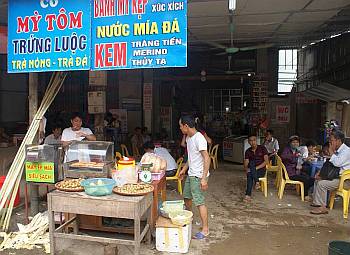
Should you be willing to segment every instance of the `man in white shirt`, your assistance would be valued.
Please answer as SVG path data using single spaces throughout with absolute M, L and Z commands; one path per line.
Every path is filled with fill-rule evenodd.
M 334 166 L 340 168 L 339 175 L 340 175 L 346 170 L 350 170 L 350 148 L 344 144 L 345 136 L 340 130 L 335 130 L 331 133 L 329 142 L 330 142 L 329 152 L 331 156 L 330 161 Z M 317 173 L 315 177 L 316 180 L 314 186 L 314 195 L 313 202 L 310 206 L 318 207 L 311 211 L 312 214 L 327 214 L 328 212 L 326 207 L 327 203 L 327 191 L 332 191 L 337 189 L 339 185 L 340 180 L 338 178 L 331 180 L 322 180 Z
M 61 141 L 63 142 L 63 145 L 68 145 L 70 142 L 75 141 L 80 141 L 85 140 L 92 141 L 96 141 L 96 137 L 95 136 L 89 128 L 86 128 L 82 127 L 82 116 L 78 113 L 73 113 L 71 120 L 72 127 L 64 129 L 62 135 Z
M 180 118 L 179 123 L 180 129 L 185 136 L 186 134 L 186 140 L 188 155 L 188 160 L 180 172 L 179 177 L 181 180 L 188 170 L 188 176 L 186 179 L 184 189 L 184 198 L 187 211 L 188 210 L 192 210 L 192 202 L 198 208 L 202 224 L 202 231 L 197 233 L 194 237 L 196 239 L 203 239 L 209 235 L 208 218 L 208 212 L 205 203 L 205 192 L 208 188 L 208 181 L 210 161 L 207 149 L 207 143 L 205 138 L 201 133 L 196 130 L 194 118 L 191 116 L 184 116 Z
M 51 144 L 49 145 L 56 144 L 60 144 L 61 142 L 61 135 L 62 131 L 61 127 L 54 126 L 52 130 L 52 134 L 51 134 L 45 138 L 44 143 L 45 144 Z
M 272 162 L 272 165 L 276 165 L 277 163 L 276 156 L 279 150 L 280 149 L 279 144 L 277 139 L 273 137 L 273 130 L 269 129 L 270 130 L 267 130 L 265 134 L 265 138 L 264 145 L 268 152 L 269 158 Z
M 145 143 L 143 147 L 145 152 L 148 153 L 154 153 L 158 156 L 166 160 L 167 164 L 166 173 L 166 177 L 171 177 L 175 175 L 177 170 L 177 164 L 175 160 L 171 155 L 166 148 L 161 147 L 155 148 L 153 142 L 149 141 Z
M 264 146 L 265 146 L 270 156 L 272 154 L 277 154 L 277 153 L 279 150 L 279 144 L 277 139 L 273 137 L 273 130 L 267 130 L 265 136 Z
M 73 113 L 71 119 L 71 121 L 72 127 L 64 129 L 62 135 L 61 140 L 63 144 L 64 147 L 68 146 L 72 141 L 80 141 L 85 140 L 92 141 L 96 141 L 96 137 L 95 136 L 89 128 L 83 128 L 82 125 L 82 116 L 78 113 Z M 66 155 L 65 161 L 69 161 L 78 160 L 78 151 L 74 152 L 72 151 L 71 153 Z M 81 148 L 79 149 L 83 149 L 85 148 Z M 89 161 L 88 159 L 85 160 Z

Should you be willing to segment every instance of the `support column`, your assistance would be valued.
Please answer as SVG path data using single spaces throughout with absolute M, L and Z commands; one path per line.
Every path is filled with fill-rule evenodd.
M 143 107 L 144 115 L 143 122 L 143 126 L 148 128 L 148 131 L 152 133 L 152 119 L 153 99 L 153 70 L 144 70 L 143 97 Z
M 29 113 L 29 123 L 31 123 L 37 111 L 38 107 L 38 73 L 29 73 L 29 87 L 28 91 Z M 31 207 L 31 214 L 32 216 L 36 215 L 39 211 L 39 186 L 37 185 L 30 185 Z M 38 143 L 38 136 L 37 136 L 34 143 Z
M 107 71 L 89 71 L 89 81 L 88 110 L 89 114 L 94 114 L 94 119 L 95 135 L 98 140 L 104 140 L 104 115 L 106 111 L 106 98 L 107 76 Z
M 342 118 L 342 128 L 346 136 L 346 137 L 350 137 L 350 105 L 348 104 L 343 104 L 343 109 L 342 113 L 343 117 Z

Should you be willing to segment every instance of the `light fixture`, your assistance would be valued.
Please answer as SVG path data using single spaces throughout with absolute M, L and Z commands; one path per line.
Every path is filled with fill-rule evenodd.
M 229 11 L 233 12 L 236 8 L 236 0 L 229 0 Z
M 247 77 L 251 77 L 252 74 L 250 73 L 246 74 L 249 76 Z

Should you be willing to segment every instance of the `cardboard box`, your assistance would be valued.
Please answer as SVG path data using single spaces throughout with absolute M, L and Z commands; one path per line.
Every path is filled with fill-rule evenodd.
M 89 105 L 88 108 L 88 113 L 91 114 L 101 114 L 106 112 L 106 107 L 104 106 L 100 106 L 92 105 L 94 106 Z
M 166 252 L 183 253 L 187 253 L 189 249 L 191 238 L 191 234 L 192 224 L 190 224 L 180 227 L 171 223 L 171 220 L 161 217 L 159 217 L 156 223 L 156 249 L 159 251 Z
M 107 72 L 105 71 L 89 71 L 89 85 L 92 86 L 107 86 Z
M 106 96 L 105 91 L 91 91 L 89 92 L 88 93 L 88 106 L 104 106 L 105 109 L 106 101 Z

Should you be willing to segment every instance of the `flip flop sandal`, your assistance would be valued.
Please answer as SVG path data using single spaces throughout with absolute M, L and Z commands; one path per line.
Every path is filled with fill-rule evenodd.
M 312 207 L 322 207 L 320 205 L 314 204 L 313 203 L 309 205 Z
M 326 210 L 314 210 L 309 212 L 312 214 L 317 215 L 328 214 L 328 211 Z
M 209 233 L 205 235 L 204 233 L 200 232 L 196 233 L 193 237 L 193 239 L 200 240 L 204 239 L 209 236 Z

